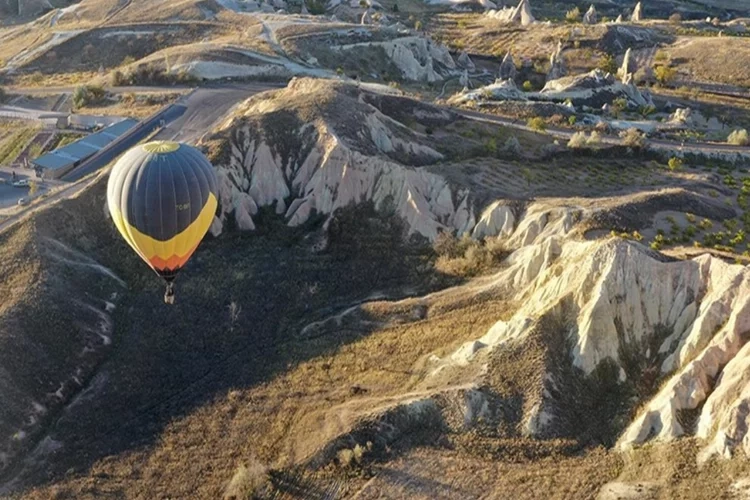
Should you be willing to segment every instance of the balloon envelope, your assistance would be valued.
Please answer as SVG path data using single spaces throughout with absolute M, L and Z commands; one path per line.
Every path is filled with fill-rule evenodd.
M 213 167 L 203 154 L 194 147 L 182 143 L 158 141 L 136 146 L 123 155 L 113 168 L 108 183 L 107 200 L 110 213 L 120 234 L 147 264 L 169 282 L 188 260 L 210 227 L 217 208 L 217 183 Z

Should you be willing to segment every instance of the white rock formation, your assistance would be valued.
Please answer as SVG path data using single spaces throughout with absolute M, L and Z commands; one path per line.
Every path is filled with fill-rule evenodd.
M 528 100 L 524 92 L 518 89 L 518 88 L 513 80 L 498 80 L 494 83 L 480 88 L 467 93 L 463 93 L 452 97 L 450 102 L 457 104 L 473 101 L 477 102 L 494 100 L 497 101 L 507 100 L 518 101 L 524 101 Z
M 555 51 L 550 55 L 550 69 L 547 75 L 547 80 L 557 80 L 567 75 L 568 73 L 564 57 L 562 51 L 563 51 L 562 42 L 559 41 Z
M 457 59 L 457 66 L 473 71 L 476 67 L 474 63 L 466 52 L 467 51 L 462 51 L 459 55 Z
M 531 11 L 530 0 L 520 0 L 519 4 L 514 8 L 504 8 L 500 10 L 495 10 L 493 9 L 486 12 L 486 16 L 508 23 L 520 24 L 524 26 L 528 26 L 536 21 Z
M 665 261 L 640 244 L 617 239 L 573 242 L 568 236 L 580 213 L 574 209 L 550 208 L 540 204 L 531 205 L 518 223 L 507 208 L 497 202 L 487 207 L 474 231 L 477 237 L 498 232 L 516 251 L 507 260 L 505 269 L 477 285 L 477 292 L 499 294 L 521 306 L 509 320 L 496 322 L 481 338 L 467 342 L 440 363 L 440 367 L 468 365 L 484 353 L 523 341 L 544 314 L 561 314 L 567 319 L 566 336 L 571 340 L 573 365 L 590 375 L 605 359 L 617 363 L 620 383 L 641 375 L 623 356 L 623 351 L 654 364 L 663 375 L 673 374 L 659 392 L 643 409 L 621 437 L 618 446 L 622 449 L 653 439 L 666 441 L 685 434 L 681 412 L 699 409 L 695 434 L 709 442 L 699 457 L 702 461 L 711 456 L 729 457 L 738 450 L 750 454 L 750 268 L 726 263 L 707 255 L 684 261 Z M 538 436 L 555 425 L 554 414 L 544 413 L 545 399 L 531 411 L 529 433 Z M 555 373 L 547 373 L 548 383 L 555 385 Z M 658 341 L 656 350 L 648 346 Z
M 619 14 L 615 21 L 616 24 L 620 24 L 624 22 L 624 20 L 622 14 Z
M 474 228 L 472 232 L 472 237 L 479 239 L 492 236 L 508 237 L 512 234 L 516 220 L 510 207 L 502 201 L 499 200 L 489 205 L 482 213 L 479 220 Z
M 618 75 L 621 79 L 622 83 L 627 84 L 632 82 L 632 74 L 637 71 L 637 66 L 634 60 L 631 55 L 631 50 L 629 47 L 626 52 L 621 66 L 618 71 Z
M 642 4 L 641 4 L 640 0 L 636 5 L 633 12 L 631 16 L 631 21 L 634 22 L 638 22 L 642 20 L 643 20 Z
M 724 129 L 725 125 L 720 122 L 716 117 L 707 118 L 699 111 L 688 108 L 678 108 L 670 115 L 667 121 L 667 124 L 673 125 L 685 128 L 702 129 L 707 129 L 713 131 L 719 131 Z
M 513 80 L 516 78 L 517 72 L 516 66 L 513 58 L 509 50 L 504 57 L 500 66 L 498 74 L 498 78 L 502 80 Z
M 361 18 L 360 24 L 363 25 L 369 25 L 373 24 L 373 20 L 371 12 L 369 8 L 367 9 L 366 9 Z
M 407 36 L 392 40 L 373 42 L 363 42 L 332 47 L 332 49 L 343 52 L 359 50 L 363 47 L 381 46 L 387 55 L 402 73 L 403 78 L 414 81 L 420 81 L 435 82 L 443 79 L 442 75 L 435 67 L 445 70 L 456 70 L 456 64 L 451 55 L 448 48 L 427 38 L 419 36 Z
M 273 206 L 291 227 L 303 224 L 313 213 L 330 214 L 336 209 L 372 200 L 378 210 L 388 204 L 402 217 L 410 231 L 434 240 L 440 230 L 447 229 L 461 234 L 475 228 L 475 214 L 466 189 L 453 190 L 446 179 L 425 169 L 407 167 L 389 159 L 388 154 L 399 152 L 428 161 L 437 161 L 443 156 L 429 147 L 404 139 L 402 130 L 394 134 L 392 120 L 375 109 L 361 119 L 369 137 L 362 138 L 370 148 L 376 148 L 378 155 L 360 153 L 325 123 L 301 124 L 299 129 L 286 132 L 308 147 L 295 151 L 295 158 L 284 159 L 279 151 L 284 145 L 272 143 L 259 131 L 234 120 L 223 126 L 232 129 L 231 154 L 227 163 L 217 166 L 221 214 L 211 230 L 217 235 L 230 218 L 242 229 L 254 229 L 253 218 L 259 207 Z M 297 95 L 309 91 L 307 80 L 293 81 L 287 89 Z M 252 106 L 246 113 L 265 112 Z
M 521 25 L 526 26 L 532 24 L 535 20 L 531 11 L 530 0 L 520 0 L 520 1 L 515 11 L 510 20 L 511 22 L 518 23 L 520 22 Z
M 597 12 L 593 4 L 592 4 L 588 10 L 583 17 L 583 23 L 590 25 L 596 24 L 598 20 Z
M 711 441 L 698 458 L 704 459 L 714 455 L 729 457 L 738 447 L 750 455 L 750 437 L 745 421 L 750 403 L 747 378 L 750 349 L 747 343 L 750 332 L 750 271 L 744 266 L 726 264 L 707 255 L 680 264 L 685 274 L 684 285 L 674 292 L 691 300 L 684 311 L 682 321 L 676 324 L 672 336 L 665 341 L 660 350 L 670 353 L 661 366 L 662 373 L 675 373 L 668 382 L 651 401 L 625 432 L 619 442 L 620 449 L 651 440 L 669 440 L 684 435 L 686 431 L 681 424 L 680 411 L 702 408 L 696 422 L 696 435 Z
M 462 87 L 467 88 L 469 87 L 470 82 L 467 70 L 464 70 L 459 78 L 459 83 Z
M 576 105 L 587 105 L 591 107 L 600 107 L 616 98 L 621 97 L 625 98 L 635 106 L 654 105 L 650 95 L 639 90 L 635 85 L 619 82 L 610 74 L 606 74 L 599 69 L 595 69 L 589 73 L 571 76 L 549 81 L 538 95 L 539 98 L 562 102 L 569 100 Z

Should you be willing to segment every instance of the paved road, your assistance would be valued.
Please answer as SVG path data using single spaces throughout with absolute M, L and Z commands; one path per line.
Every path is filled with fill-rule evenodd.
M 170 123 L 154 137 L 154 140 L 173 140 L 183 142 L 195 142 L 212 129 L 217 122 L 229 112 L 231 108 L 254 94 L 276 88 L 284 88 L 284 84 L 258 83 L 257 84 L 229 85 L 218 87 L 201 87 L 179 101 L 186 109 L 185 113 Z
M 181 86 L 126 86 L 122 87 L 107 87 L 108 91 L 115 94 L 124 93 L 155 93 L 178 92 L 190 92 L 195 87 Z M 10 86 L 5 88 L 8 93 L 39 96 L 71 93 L 75 90 L 75 86 L 32 87 L 16 87 Z
M 737 146 L 721 143 L 687 143 L 683 144 L 678 142 L 655 139 L 648 139 L 647 142 L 650 148 L 701 153 L 721 153 L 732 154 L 741 153 L 750 154 L 750 147 Z M 472 120 L 502 125 L 528 131 L 534 131 L 521 120 L 515 120 L 494 115 L 457 108 L 446 107 L 450 110 Z M 568 139 L 576 132 L 572 130 L 547 126 L 546 132 L 550 135 L 564 139 Z M 618 136 L 602 136 L 602 143 L 620 146 L 623 142 Z

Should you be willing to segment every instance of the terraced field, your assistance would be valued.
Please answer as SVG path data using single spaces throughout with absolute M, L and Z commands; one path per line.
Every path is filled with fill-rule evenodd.
M 5 134 L 0 139 L 0 165 L 8 165 L 12 164 L 26 147 L 30 141 L 32 141 L 39 131 L 39 127 L 24 125 L 4 123 L 0 128 L 0 134 L 3 134 L 3 127 Z

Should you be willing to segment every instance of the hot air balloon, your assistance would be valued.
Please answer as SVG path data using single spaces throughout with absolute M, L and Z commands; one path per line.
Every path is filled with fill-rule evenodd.
M 201 152 L 187 144 L 173 142 L 155 141 L 132 148 L 119 159 L 112 170 L 108 182 L 107 199 L 109 211 L 118 230 L 124 239 L 151 268 L 166 281 L 165 303 L 174 303 L 174 290 L 173 281 L 178 272 L 183 268 L 209 229 L 217 208 L 217 183 L 213 167 Z

